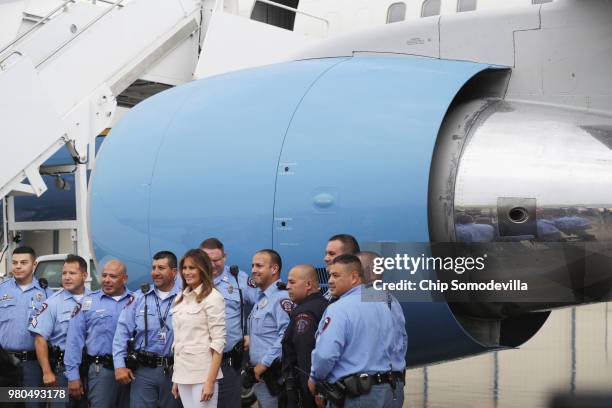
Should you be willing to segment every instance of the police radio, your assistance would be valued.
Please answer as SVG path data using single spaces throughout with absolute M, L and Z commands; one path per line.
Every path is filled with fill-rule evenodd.
M 150 286 L 148 282 L 144 282 L 146 283 L 141 284 L 140 288 L 143 294 L 144 298 L 144 313 L 145 335 L 144 342 L 145 344 L 145 349 L 148 345 L 148 307 L 146 299 L 146 295 L 149 290 L 150 290 Z
M 243 338 L 244 336 L 244 328 L 245 324 L 244 317 L 244 305 L 242 291 L 240 287 L 238 276 L 239 272 L 239 267 L 236 265 L 231 265 L 229 269 L 230 273 L 234 278 L 236 281 L 240 299 L 241 327 Z
M 48 282 L 46 278 L 39 278 L 38 281 L 40 286 L 43 290 L 48 288 Z
M 245 325 L 244 312 L 244 304 L 242 290 L 240 287 L 238 276 L 239 272 L 239 267 L 236 265 L 231 265 L 229 269 L 230 274 L 234 277 L 237 287 L 239 295 L 240 303 L 240 317 L 242 338 L 244 338 Z M 234 369 L 238 370 L 241 368 L 244 355 L 244 340 L 242 339 L 231 349 L 231 355 L 230 364 Z

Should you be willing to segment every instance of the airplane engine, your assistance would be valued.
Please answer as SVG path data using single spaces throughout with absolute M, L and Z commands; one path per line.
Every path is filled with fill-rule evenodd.
M 349 57 L 303 60 L 210 77 L 163 92 L 135 106 L 110 133 L 99 154 L 91 185 L 90 212 L 92 239 L 98 263 L 116 256 L 127 263 L 131 289 L 148 279 L 152 254 L 166 248 L 179 256 L 211 235 L 224 241 L 230 262 L 248 272 L 253 252 L 271 246 L 283 255 L 283 278 L 294 263 L 310 263 L 320 268 L 326 239 L 337 233 L 351 233 L 362 243 L 383 246 L 389 243 L 462 243 L 497 255 L 490 270 L 463 276 L 473 282 L 519 278 L 531 284 L 539 297 L 500 302 L 494 298 L 465 303 L 452 299 L 434 302 L 403 302 L 409 338 L 408 363 L 413 366 L 516 346 L 531 338 L 544 323 L 552 307 L 610 299 L 612 278 L 612 121 L 609 117 L 502 99 L 511 74 L 508 68 L 475 63 L 406 56 L 360 55 Z

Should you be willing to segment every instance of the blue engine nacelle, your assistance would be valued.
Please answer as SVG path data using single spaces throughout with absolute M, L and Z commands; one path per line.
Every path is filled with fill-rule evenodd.
M 400 56 L 358 56 L 292 62 L 212 77 L 163 92 L 139 104 L 112 130 L 100 153 L 92 180 L 90 208 L 92 239 L 99 264 L 115 256 L 127 263 L 131 289 L 149 278 L 151 257 L 158 250 L 172 250 L 179 256 L 211 235 L 223 240 L 231 262 L 248 271 L 254 251 L 272 246 L 282 254 L 285 275 L 292 265 L 306 262 L 320 267 L 327 238 L 336 233 L 350 233 L 363 242 L 430 242 L 429 185 L 432 157 L 441 125 L 451 103 L 472 78 L 506 70 L 475 63 Z M 548 313 L 532 313 L 503 320 L 496 342 L 479 341 L 458 320 L 446 302 L 403 303 L 409 336 L 409 365 L 424 364 L 521 344 L 541 327 Z

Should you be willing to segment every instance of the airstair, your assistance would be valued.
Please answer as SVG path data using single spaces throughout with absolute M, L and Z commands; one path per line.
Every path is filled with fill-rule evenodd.
M 62 147 L 67 146 L 76 166 L 75 174 L 78 234 L 76 241 L 79 254 L 89 256 L 88 233 L 85 220 L 86 214 L 87 170 L 93 163 L 94 138 L 111 124 L 117 103 L 116 98 L 148 69 L 178 47 L 199 30 L 202 4 L 200 0 L 65 0 L 11 42 L 0 49 L 0 119 L 3 135 L 0 151 L 0 200 L 6 199 L 6 218 L 11 219 L 13 196 L 23 194 L 40 196 L 48 189 L 40 173 L 40 166 Z M 6 234 L 2 234 L 4 242 L 0 246 L 6 246 Z
M 0 45 L 0 122 L 3 132 L 0 150 L 0 264 L 19 239 L 19 231 L 70 230 L 76 253 L 91 259 L 87 215 L 87 173 L 95 163 L 95 138 L 113 123 L 118 101 L 124 106 L 131 106 L 153 93 L 182 82 L 176 78 L 182 76 L 184 81 L 224 72 L 287 60 L 297 49 L 313 44 L 312 35 L 278 27 L 260 16 L 270 14 L 270 7 L 294 15 L 297 21 L 312 20 L 327 32 L 329 21 L 270 0 L 40 0 L 36 12 L 23 12 L 23 20 L 17 37 L 6 45 Z M 41 196 L 48 189 L 42 175 L 57 175 L 63 172 L 75 174 L 76 220 L 18 222 L 15 216 L 15 197 L 21 195 Z M 75 164 L 68 166 L 42 166 L 61 149 L 67 149 Z M 140 96 L 144 77 L 153 85 L 148 95 Z M 182 66 L 182 73 L 177 74 L 177 64 Z M 49 10 L 52 1 L 58 5 Z M 166 76 L 168 70 L 175 75 Z

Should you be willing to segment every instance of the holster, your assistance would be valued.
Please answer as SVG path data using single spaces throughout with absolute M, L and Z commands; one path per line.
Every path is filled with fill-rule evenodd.
M 275 360 L 270 367 L 266 370 L 262 376 L 262 378 L 272 396 L 276 396 L 280 394 L 281 388 L 280 380 L 281 378 L 281 364 L 279 360 Z
M 315 389 L 317 393 L 322 395 L 324 399 L 330 402 L 337 407 L 343 407 L 345 399 L 346 393 L 346 389 L 343 384 L 339 382 L 332 384 L 328 382 L 321 381 L 317 381 L 315 385 Z
M 244 354 L 244 342 L 245 341 L 241 340 L 239 342 L 235 344 L 235 345 L 230 352 L 231 354 L 231 367 L 236 370 L 241 370 Z
M 8 352 L 4 349 L 0 347 L 0 371 L 4 372 L 7 371 L 16 370 L 20 365 L 20 360 L 12 354 Z
M 279 396 L 279 408 L 294 407 L 302 407 L 302 397 L 301 388 L 296 375 L 294 371 L 292 371 L 284 376 L 280 395 Z
M 346 388 L 346 395 L 351 398 L 354 398 L 363 395 L 368 394 L 371 390 L 372 386 L 372 382 L 370 377 L 366 373 L 361 375 L 352 375 L 344 378 L 342 381 Z
M 0 346 L 0 387 L 21 387 L 23 378 L 21 362 L 13 354 L 9 353 Z
M 135 339 L 133 337 L 128 340 L 127 345 L 127 353 L 125 359 L 124 358 L 126 368 L 127 368 L 133 371 L 139 369 L 139 363 L 137 354 L 134 348 Z
M 64 367 L 64 351 L 57 346 L 49 346 L 48 351 L 49 362 L 55 373 L 59 373 L 62 371 L 62 367 Z
M 256 380 L 254 374 L 254 367 L 252 366 L 247 366 L 241 373 L 241 381 L 243 388 L 247 388 L 246 389 L 250 388 L 255 384 Z

